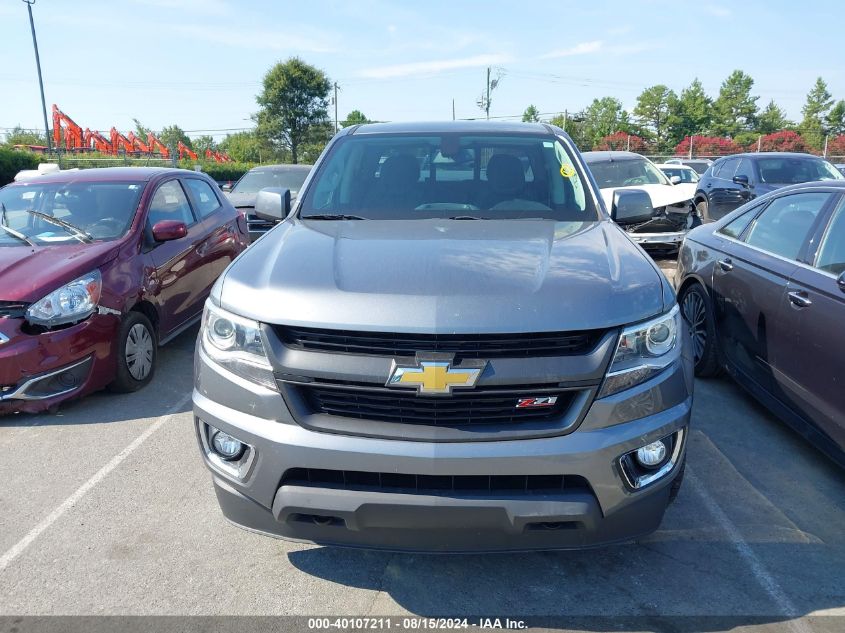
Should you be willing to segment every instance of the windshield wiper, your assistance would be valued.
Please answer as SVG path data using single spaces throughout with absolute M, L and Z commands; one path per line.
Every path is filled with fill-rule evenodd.
M 301 216 L 301 219 L 316 220 L 366 220 L 367 218 L 355 215 L 343 214 L 318 214 L 314 215 Z
M 23 234 L 9 227 L 4 223 L 0 224 L 0 228 L 8 233 L 14 237 L 24 242 L 28 245 L 32 247 L 36 247 L 36 244 Z
M 43 213 L 30 209 L 26 209 L 26 212 L 47 222 L 65 229 L 82 242 L 91 242 L 95 239 L 92 235 L 81 229 L 65 221 Z
M 447 218 L 450 220 L 484 220 L 489 218 L 467 215 L 458 215 Z

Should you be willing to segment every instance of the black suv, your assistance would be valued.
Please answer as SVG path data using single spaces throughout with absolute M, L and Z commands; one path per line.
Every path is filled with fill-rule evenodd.
M 843 179 L 843 175 L 827 161 L 813 155 L 800 153 L 780 153 L 772 152 L 739 154 L 721 158 L 708 169 L 699 181 L 694 200 L 699 215 L 705 222 L 719 219 L 751 199 L 787 185 L 814 181 Z

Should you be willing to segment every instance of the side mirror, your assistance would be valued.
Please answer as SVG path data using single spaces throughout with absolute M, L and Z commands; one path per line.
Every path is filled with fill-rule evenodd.
M 676 185 L 681 184 L 682 180 L 680 176 L 674 175 L 676 176 L 671 176 L 670 179 L 671 184 Z
M 182 238 L 187 235 L 187 228 L 186 224 L 180 221 L 170 220 L 162 220 L 153 225 L 152 232 L 154 239 L 158 242 L 163 242 L 170 241 Z
M 229 192 L 232 190 L 233 186 L 231 182 L 227 182 L 220 187 L 223 192 Z
M 269 187 L 259 191 L 256 198 L 254 210 L 255 215 L 262 219 L 272 221 L 281 221 L 290 213 L 291 207 L 291 197 L 289 189 L 276 187 Z
M 749 187 L 749 181 L 748 176 L 744 175 L 735 175 L 732 179 L 734 183 L 739 184 L 745 187 Z
M 845 272 L 842 272 L 837 279 L 837 284 L 841 291 L 845 293 Z
M 619 224 L 634 224 L 647 221 L 651 219 L 654 211 L 650 196 L 644 190 L 621 190 L 614 193 L 613 206 L 611 212 L 611 218 Z

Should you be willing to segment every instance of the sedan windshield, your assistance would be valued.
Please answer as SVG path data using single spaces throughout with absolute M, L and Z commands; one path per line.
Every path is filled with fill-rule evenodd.
M 585 181 L 567 148 L 554 136 L 453 134 L 437 135 L 364 134 L 340 139 L 320 167 L 301 207 L 301 218 L 339 219 L 346 218 L 393 220 L 442 218 L 460 220 L 509 219 L 547 219 L 561 221 L 598 221 L 598 214 L 585 190 Z
M 276 187 L 288 189 L 295 195 L 300 189 L 310 170 L 306 168 L 294 168 L 290 169 L 258 169 L 247 172 L 233 188 L 231 193 L 248 194 L 253 194 L 265 188 Z
M 589 167 L 600 188 L 614 188 L 630 186 L 654 184 L 667 185 L 671 184 L 664 174 L 645 158 L 636 158 L 632 159 L 609 160 L 590 162 Z
M 114 240 L 122 236 L 128 231 L 137 209 L 144 183 L 116 182 L 76 182 L 14 185 L 0 189 L 0 224 L 8 230 L 0 230 L 0 246 L 41 245 L 64 243 Z
M 828 162 L 817 158 L 784 157 L 767 157 L 757 159 L 761 182 L 772 184 L 792 184 L 824 180 L 834 180 L 843 179 L 843 175 Z

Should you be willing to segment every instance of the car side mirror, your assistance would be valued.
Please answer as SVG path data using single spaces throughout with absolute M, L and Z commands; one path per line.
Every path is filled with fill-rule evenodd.
M 647 221 L 651 219 L 654 212 L 650 196 L 643 190 L 630 190 L 615 191 L 611 213 L 611 218 L 619 224 L 634 224 Z
M 229 182 L 224 184 L 220 187 L 223 192 L 231 192 L 233 186 L 231 182 Z
M 842 272 L 837 279 L 837 282 L 838 286 L 843 293 L 845 293 L 845 272 Z
M 744 175 L 735 175 L 733 178 L 733 182 L 741 185 L 745 187 L 749 187 L 749 180 L 748 176 Z
M 187 235 L 187 227 L 184 222 L 172 220 L 162 220 L 153 225 L 152 230 L 153 238 L 158 242 L 163 242 L 170 241 L 182 238 Z
M 255 215 L 262 219 L 273 221 L 281 221 L 290 213 L 291 207 L 291 195 L 289 189 L 276 187 L 269 187 L 259 191 L 256 198 L 254 210 Z
M 676 176 L 671 176 L 670 179 L 671 184 L 676 185 L 681 184 L 682 180 L 680 176 L 674 175 Z

